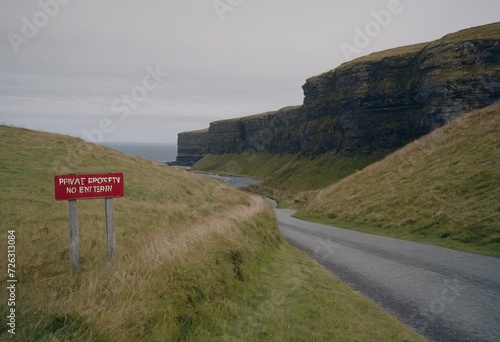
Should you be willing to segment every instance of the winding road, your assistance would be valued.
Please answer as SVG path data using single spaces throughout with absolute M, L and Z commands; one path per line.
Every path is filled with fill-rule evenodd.
M 261 183 L 261 179 L 253 178 L 234 176 L 229 176 L 221 175 L 213 173 L 199 172 L 193 172 L 202 176 L 218 180 L 223 182 L 232 187 L 236 188 L 240 188 L 247 187 Z
M 352 288 L 370 298 L 380 306 L 406 323 L 431 341 L 483 341 L 500 342 L 500 259 L 452 250 L 440 247 L 368 234 L 330 226 L 302 221 L 292 217 L 293 210 L 275 209 L 278 226 L 284 236 L 291 244 L 307 253 Z M 256 180 L 252 179 L 225 177 L 224 181 L 235 187 L 250 182 L 254 184 Z
M 432 341 L 500 341 L 500 259 L 446 249 L 439 247 L 373 235 L 335 227 L 302 221 L 291 217 L 293 210 L 276 209 L 277 222 L 282 233 L 291 244 L 307 253 L 334 274 L 353 288 L 366 296 Z

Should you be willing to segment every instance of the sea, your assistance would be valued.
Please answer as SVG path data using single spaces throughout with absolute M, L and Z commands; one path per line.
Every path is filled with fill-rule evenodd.
M 118 142 L 104 142 L 100 144 L 106 146 L 130 155 L 137 156 L 145 158 L 162 163 L 168 162 L 176 160 L 177 150 L 177 144 L 173 143 L 140 143 Z

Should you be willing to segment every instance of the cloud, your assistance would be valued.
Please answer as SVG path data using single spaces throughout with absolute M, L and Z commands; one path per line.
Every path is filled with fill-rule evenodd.
M 36 2 L 4 1 L 0 4 L 0 122 L 56 132 L 75 135 L 98 124 L 105 117 L 117 119 L 110 107 L 114 100 L 130 92 L 143 81 L 147 67 L 160 66 L 170 74 L 159 87 L 148 92 L 147 96 L 106 140 L 125 139 L 135 141 L 175 141 L 178 132 L 202 127 L 214 120 L 257 113 L 302 103 L 302 85 L 308 77 L 334 68 L 346 60 L 338 45 L 353 39 L 355 27 L 364 25 L 370 18 L 370 12 L 387 8 L 388 0 L 345 2 L 322 0 L 311 2 L 301 0 L 243 1 L 226 13 L 222 22 L 211 0 L 173 1 L 147 0 L 113 0 L 107 1 L 41 0 Z M 435 39 L 456 30 L 497 21 L 498 5 L 496 0 L 483 0 L 480 5 L 466 0 L 419 1 L 399 0 L 405 10 L 363 50 L 363 54 L 388 48 Z M 18 54 L 12 48 L 7 35 L 13 33 L 21 36 L 26 20 L 34 23 L 36 14 L 44 10 L 40 3 L 58 5 L 58 10 L 26 44 L 20 44 Z

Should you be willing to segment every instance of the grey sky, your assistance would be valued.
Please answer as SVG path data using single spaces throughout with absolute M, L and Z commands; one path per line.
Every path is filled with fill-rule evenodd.
M 496 0 L 398 0 L 361 0 L 357 1 L 309 0 L 141 0 L 49 0 L 33 1 L 3 0 L 0 5 L 0 123 L 83 137 L 89 140 L 175 142 L 178 132 L 207 127 L 210 121 L 253 114 L 302 103 L 303 96 L 301 87 L 307 78 L 334 68 L 347 60 L 340 46 L 344 43 L 355 46 L 356 27 L 365 32 L 367 23 L 373 37 L 351 58 L 389 48 L 437 39 L 448 33 L 470 27 L 499 21 L 500 3 Z M 379 12 L 395 9 L 390 19 L 382 17 L 383 23 L 370 27 L 369 23 L 376 20 L 371 11 Z

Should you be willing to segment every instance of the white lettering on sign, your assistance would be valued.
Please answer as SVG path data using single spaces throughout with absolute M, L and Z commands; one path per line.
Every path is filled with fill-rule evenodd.
M 60 178 L 59 181 L 59 185 L 85 185 L 85 178 Z
M 88 183 L 91 184 L 97 184 L 110 183 L 114 183 L 119 184 L 120 182 L 120 177 L 93 177 L 88 179 Z
M 107 186 L 85 186 L 79 187 L 79 192 L 80 194 L 93 193 L 112 192 L 113 188 L 113 186 L 109 185 Z
M 55 176 L 54 184 L 55 188 L 55 196 L 56 200 L 90 199 L 123 197 L 124 193 L 124 181 L 122 173 L 110 173 L 106 174 L 67 175 Z

